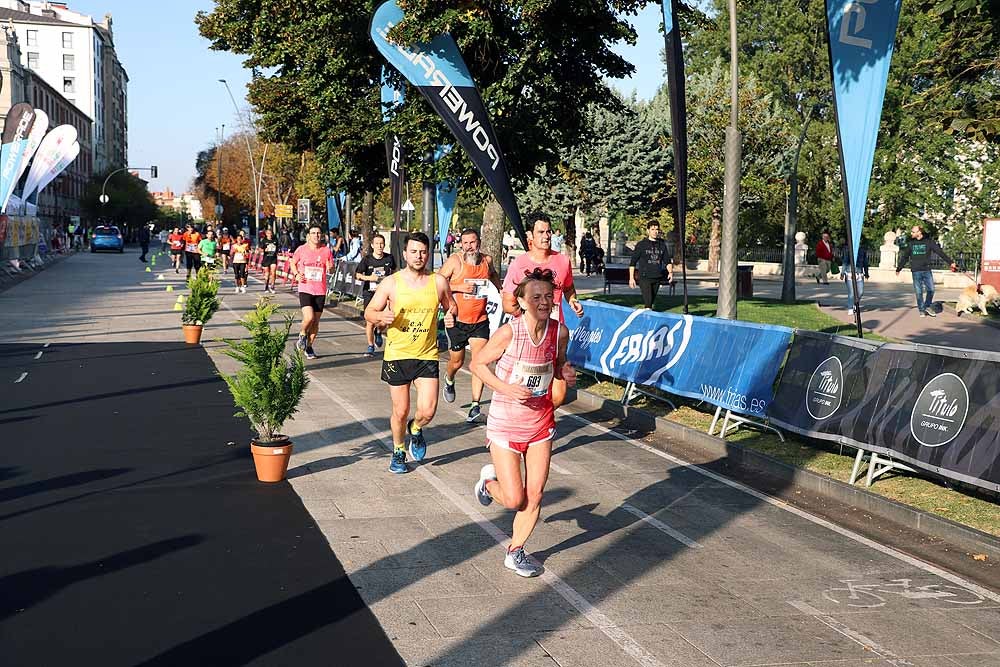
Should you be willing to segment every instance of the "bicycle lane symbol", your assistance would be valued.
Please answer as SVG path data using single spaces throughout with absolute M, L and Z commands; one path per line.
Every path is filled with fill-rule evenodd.
M 861 583 L 857 580 L 839 580 L 843 586 L 829 588 L 823 591 L 823 597 L 835 604 L 861 608 L 875 608 L 885 606 L 894 595 L 907 600 L 921 601 L 928 600 L 939 601 L 952 605 L 980 605 L 986 600 L 979 594 L 959 586 L 947 584 L 938 584 L 912 585 L 912 579 L 894 579 L 888 582 Z

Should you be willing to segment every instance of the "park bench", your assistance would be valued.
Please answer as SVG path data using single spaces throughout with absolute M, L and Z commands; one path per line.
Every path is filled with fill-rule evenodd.
M 628 286 L 629 282 L 629 267 L 615 266 L 606 266 L 604 270 L 604 294 L 610 294 L 612 285 L 623 285 Z M 669 295 L 674 295 L 675 291 L 676 281 L 667 283 L 665 279 L 660 284 L 669 287 Z

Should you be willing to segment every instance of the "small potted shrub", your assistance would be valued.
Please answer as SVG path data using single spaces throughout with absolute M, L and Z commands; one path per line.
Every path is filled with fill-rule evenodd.
M 182 326 L 186 343 L 193 344 L 199 344 L 204 324 L 208 322 L 221 305 L 221 300 L 218 296 L 219 283 L 215 278 L 213 271 L 207 267 L 202 267 L 188 282 L 190 294 L 182 312 Z
M 278 305 L 263 297 L 240 322 L 250 334 L 250 339 L 224 341 L 228 347 L 225 353 L 242 364 L 242 368 L 233 376 L 222 375 L 240 412 L 235 415 L 247 417 L 258 436 L 250 443 L 258 478 L 261 482 L 276 482 L 284 479 L 292 449 L 290 438 L 279 433 L 285 421 L 295 414 L 308 382 L 303 357 L 297 349 L 290 354 L 285 351 L 293 320 L 291 316 L 285 314 L 283 326 L 272 327 L 269 320 L 278 310 Z

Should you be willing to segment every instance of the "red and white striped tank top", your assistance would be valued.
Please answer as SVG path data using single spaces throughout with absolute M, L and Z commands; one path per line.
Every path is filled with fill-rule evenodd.
M 552 319 L 547 319 L 544 333 L 537 346 L 532 340 L 527 331 L 524 318 L 517 318 L 508 323 L 513 332 L 512 340 L 496 365 L 496 375 L 502 381 L 525 386 L 537 395 L 523 404 L 495 392 L 490 403 L 487 424 L 487 438 L 513 442 L 530 442 L 540 433 L 554 427 L 554 411 L 551 396 L 551 387 L 558 350 L 559 323 Z

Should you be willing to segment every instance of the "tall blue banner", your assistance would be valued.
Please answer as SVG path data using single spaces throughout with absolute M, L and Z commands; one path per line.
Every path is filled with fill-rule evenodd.
M 378 50 L 429 102 L 467 152 L 473 164 L 484 178 L 511 222 L 525 249 L 527 249 L 527 240 L 503 153 L 480 95 L 453 38 L 445 33 L 426 43 L 419 43 L 408 46 L 393 44 L 388 39 L 388 32 L 404 18 L 404 13 L 393 0 L 377 7 L 371 22 L 370 34 Z
M 845 196 L 852 248 L 856 252 L 860 242 L 879 127 L 901 4 L 901 0 L 826 0 L 831 71 Z
M 438 183 L 436 187 L 437 201 L 438 232 L 439 244 L 442 259 L 442 263 L 447 260 L 446 253 L 446 237 L 448 233 L 453 215 L 458 192 L 457 182 L 449 181 L 443 181 Z M 451 151 L 453 145 L 442 145 L 435 150 L 435 161 L 439 160 Z
M 343 212 L 346 201 L 346 193 L 342 192 L 337 196 L 332 196 L 328 191 L 326 199 L 328 226 L 329 230 L 337 229 L 346 234 L 350 230 L 342 230 Z
M 704 401 L 738 413 L 762 417 L 772 401 L 774 383 L 792 337 L 791 328 L 627 308 L 590 300 L 586 302 L 584 316 L 578 319 L 569 308 L 563 311 L 570 334 L 567 356 L 571 364 L 624 381 L 658 388 L 667 392 Z

